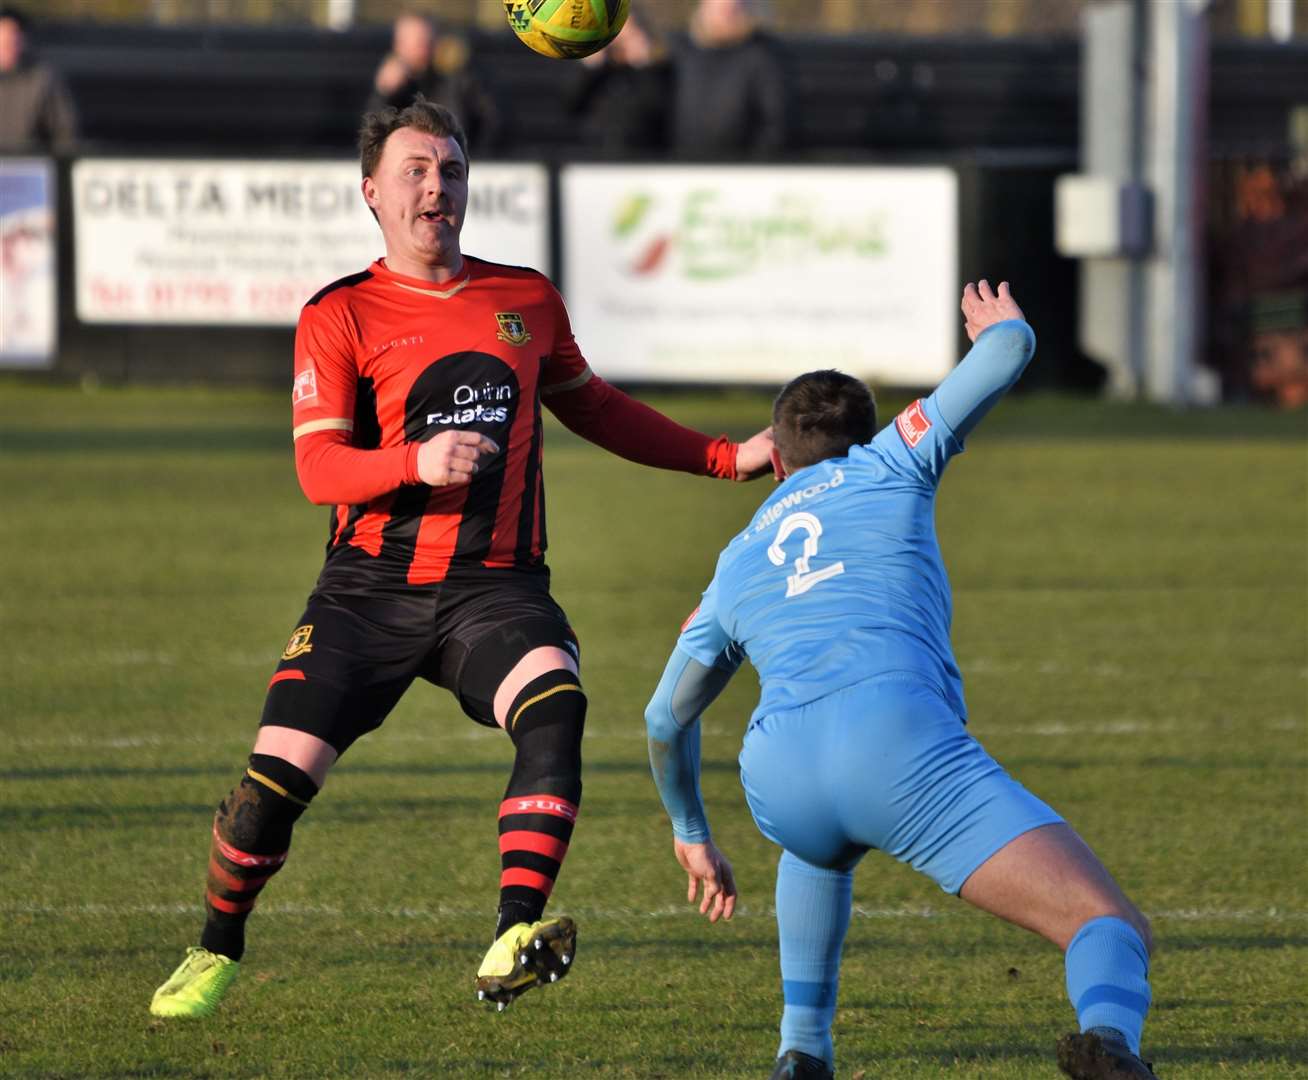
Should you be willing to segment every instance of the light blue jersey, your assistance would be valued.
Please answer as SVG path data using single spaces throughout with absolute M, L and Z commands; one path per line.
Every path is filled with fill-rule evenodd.
M 748 655 L 760 677 L 761 699 L 751 718 L 752 731 L 766 718 L 805 709 L 856 685 L 883 680 L 908 680 L 929 690 L 955 723 L 966 720 L 962 683 L 950 642 L 952 599 L 934 527 L 934 498 L 945 467 L 974 426 L 1020 375 L 1034 350 L 1034 336 L 1025 321 L 995 323 L 979 335 L 973 349 L 927 398 L 914 402 L 868 444 L 799 471 L 780 485 L 721 554 L 714 578 L 682 632 L 646 714 L 655 779 L 679 839 L 698 842 L 709 836 L 699 789 L 699 717 Z
M 678 645 L 702 664 L 725 667 L 746 653 L 761 677 L 761 699 L 754 716 L 795 708 L 858 682 L 883 675 L 910 674 L 938 689 L 961 718 L 965 716 L 962 682 L 950 645 L 951 594 L 934 527 L 934 497 L 946 463 L 964 447 L 941 414 L 934 394 L 909 406 L 867 445 L 854 447 L 848 457 L 828 459 L 791 475 L 759 509 L 745 530 L 725 547 L 699 609 L 684 629 Z

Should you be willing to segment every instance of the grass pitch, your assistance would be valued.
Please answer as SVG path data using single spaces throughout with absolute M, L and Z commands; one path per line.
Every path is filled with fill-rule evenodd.
M 736 777 L 735 757 L 756 686 L 745 672 L 706 719 L 704 788 L 717 839 L 735 863 L 743 903 L 733 924 L 710 927 L 691 912 L 646 763 L 641 713 L 681 621 L 710 576 L 717 551 L 767 491 L 638 469 L 550 427 L 546 456 L 555 591 L 580 633 L 589 698 L 584 807 L 553 906 L 579 919 L 576 974 L 497 1017 L 473 1001 L 472 980 L 492 928 L 498 866 L 494 815 L 511 759 L 506 738 L 470 724 L 437 689 L 418 684 L 386 725 L 349 752 L 298 829 L 292 856 L 253 916 L 244 971 L 219 1017 L 196 1024 L 156 1022 L 145 1011 L 151 993 L 197 936 L 211 808 L 241 773 L 271 670 L 318 570 L 327 512 L 306 505 L 293 478 L 285 395 L 150 390 L 85 393 L 0 383 L 0 1075 L 30 1077 L 486 1077 L 762 1080 L 775 1052 L 780 999 L 771 898 L 776 851 L 753 830 Z M 1146 1048 L 1163 1080 L 1308 1077 L 1308 799 L 1305 779 L 1308 679 L 1308 457 L 1304 418 L 1239 411 L 1186 415 L 1044 398 L 1004 402 L 945 477 L 938 523 L 956 594 L 955 638 L 977 735 L 1022 781 L 1069 816 L 1153 920 L 1159 944 Z M 893 861 L 871 854 L 859 871 L 835 1033 L 840 1078 L 1052 1078 L 1054 1037 L 1073 1026 L 1056 949 L 967 908 Z M 743 436 L 764 422 L 766 400 L 743 394 L 659 398 L 686 423 Z

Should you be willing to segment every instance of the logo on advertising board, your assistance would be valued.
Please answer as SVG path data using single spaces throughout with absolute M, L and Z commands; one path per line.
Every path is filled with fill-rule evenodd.
M 888 253 L 887 225 L 881 215 L 873 212 L 861 219 L 815 206 L 814 200 L 796 191 L 778 191 L 770 205 L 756 209 L 733 204 L 726 191 L 708 185 L 687 191 L 676 203 L 660 202 L 648 192 L 635 190 L 619 202 L 610 229 L 622 252 L 621 268 L 630 276 L 651 276 L 669 267 L 671 258 L 686 278 L 706 280 L 728 279 L 772 267 L 792 269 L 826 257 L 884 258 Z
M 915 448 L 922 440 L 930 429 L 932 422 L 926 417 L 920 398 L 902 411 L 896 418 L 896 426 L 901 436 L 910 448 Z

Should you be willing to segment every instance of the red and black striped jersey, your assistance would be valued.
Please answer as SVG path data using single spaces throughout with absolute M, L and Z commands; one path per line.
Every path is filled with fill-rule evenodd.
M 592 373 L 576 344 L 562 300 L 550 282 L 540 273 L 466 257 L 459 277 L 441 285 L 393 273 L 380 259 L 367 270 L 335 282 L 313 297 L 302 311 L 296 335 L 293 416 L 297 469 L 304 492 L 313 502 L 335 504 L 323 582 L 354 586 L 384 579 L 416 585 L 438 582 L 459 568 L 542 566 L 546 537 L 542 471 L 542 399 L 570 429 L 623 456 L 649 465 L 728 477 L 734 474 L 735 444 L 685 429 L 609 386 Z M 499 444 L 499 453 L 482 457 L 471 484 L 432 488 L 418 481 L 415 461 L 420 443 L 449 428 L 482 432 Z

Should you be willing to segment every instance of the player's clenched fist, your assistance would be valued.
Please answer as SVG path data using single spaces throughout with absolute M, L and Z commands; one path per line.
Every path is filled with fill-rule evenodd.
M 478 470 L 478 461 L 481 456 L 498 452 L 499 446 L 485 435 L 472 431 L 449 430 L 440 433 L 420 446 L 417 457 L 417 468 L 419 479 L 430 486 L 448 486 L 468 483 Z
M 1008 282 L 1001 282 L 997 293 L 992 290 L 987 280 L 983 278 L 975 285 L 968 282 L 963 292 L 961 308 L 965 318 L 965 329 L 971 341 L 975 342 L 980 333 L 993 324 L 1012 319 L 1024 320 L 1023 313 L 1011 295 Z

